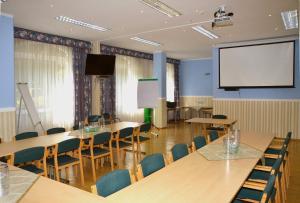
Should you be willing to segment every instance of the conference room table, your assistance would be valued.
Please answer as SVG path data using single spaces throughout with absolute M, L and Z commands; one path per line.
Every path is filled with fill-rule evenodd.
M 193 138 L 193 136 L 201 134 L 205 136 L 207 136 L 207 132 L 206 129 L 208 126 L 215 125 L 223 126 L 225 130 L 225 133 L 228 133 L 229 130 L 232 129 L 233 125 L 238 121 L 235 119 L 222 119 L 204 118 L 200 118 L 196 117 L 191 119 L 185 120 L 185 122 L 191 124 L 192 131 L 191 134 L 191 141 Z M 200 127 L 200 134 L 197 130 L 198 124 Z
M 107 197 L 107 199 L 117 202 L 128 203 L 134 202 L 153 203 L 170 202 L 174 203 L 191 202 L 215 203 L 216 202 L 231 202 L 260 158 L 248 158 L 229 160 L 224 160 L 210 161 L 200 154 L 198 150 L 168 165 L 162 169 L 127 187 Z M 260 151 L 263 153 L 271 143 L 275 135 L 271 133 L 255 133 L 241 132 L 241 143 Z M 222 144 L 223 139 L 221 137 L 208 145 Z
M 69 139 L 76 138 L 83 139 L 87 139 L 92 136 L 98 133 L 103 132 L 111 132 L 113 133 L 119 131 L 119 130 L 127 127 L 131 127 L 135 128 L 140 126 L 142 124 L 135 122 L 118 122 L 120 123 L 115 123 L 107 125 L 102 129 L 98 130 L 100 131 L 94 132 L 84 133 L 81 135 L 76 134 L 72 135 L 72 131 L 71 131 L 49 135 L 44 135 L 32 138 L 16 141 L 7 142 L 3 143 L 0 144 L 0 157 L 2 157 L 10 155 L 18 151 L 29 148 L 34 147 L 42 146 L 45 147 L 49 147 L 53 146 L 58 143 Z

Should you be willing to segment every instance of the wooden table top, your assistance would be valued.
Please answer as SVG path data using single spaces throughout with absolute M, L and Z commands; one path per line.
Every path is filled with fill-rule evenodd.
M 208 124 L 227 125 L 232 125 L 238 121 L 234 119 L 221 119 L 205 118 L 200 118 L 196 117 L 196 118 L 189 119 L 184 122 L 191 123 Z
M 39 202 L 48 203 L 84 203 L 82 202 L 96 203 L 96 202 L 100 203 L 111 202 L 100 196 L 81 190 L 75 187 L 70 186 L 50 179 L 43 177 L 39 177 L 37 181 L 33 185 L 21 199 L 19 202 L 22 203 L 41 203 Z
M 33 147 L 42 146 L 47 147 L 52 146 L 58 143 L 72 138 L 76 138 L 76 136 L 72 136 L 71 137 L 70 132 L 66 132 L 62 133 L 57 134 L 40 136 L 32 138 L 22 140 L 3 143 L 0 144 L 0 157 L 6 156 L 14 153 L 21 150 Z M 115 132 L 123 128 L 130 127 L 137 127 L 141 125 L 140 123 L 134 122 L 118 122 L 120 123 L 116 123 L 108 125 L 106 126 L 112 131 L 110 132 Z
M 137 202 L 150 203 L 170 202 L 174 203 L 189 202 L 230 202 L 238 191 L 258 161 L 258 158 L 250 159 L 227 160 L 217 161 L 208 161 L 199 152 L 194 152 L 156 172 L 136 183 L 122 190 L 107 197 L 107 199 L 117 202 Z M 245 133 L 241 132 L 241 142 L 263 151 L 268 147 L 274 137 L 274 134 Z M 222 138 L 215 141 L 218 142 L 222 142 Z

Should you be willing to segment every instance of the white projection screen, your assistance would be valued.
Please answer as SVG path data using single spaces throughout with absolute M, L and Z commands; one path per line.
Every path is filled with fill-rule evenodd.
M 219 88 L 240 88 L 263 87 L 294 87 L 294 46 L 295 41 L 288 41 L 286 42 L 280 42 L 264 44 L 230 47 L 219 48 Z

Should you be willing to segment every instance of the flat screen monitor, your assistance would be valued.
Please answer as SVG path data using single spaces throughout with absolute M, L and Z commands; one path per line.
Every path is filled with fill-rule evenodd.
M 92 54 L 88 54 L 86 60 L 85 74 L 88 75 L 89 75 L 110 76 L 114 74 L 115 64 L 115 58 L 117 58 L 113 55 L 102 55 Z

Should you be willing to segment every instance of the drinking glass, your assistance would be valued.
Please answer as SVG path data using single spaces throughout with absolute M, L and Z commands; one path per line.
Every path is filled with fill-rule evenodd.
M 9 172 L 8 165 L 5 163 L 0 163 L 0 197 L 7 195 L 9 192 Z
M 224 136 L 223 141 L 223 143 L 225 154 L 231 154 L 231 144 L 233 143 L 234 139 L 230 136 Z

